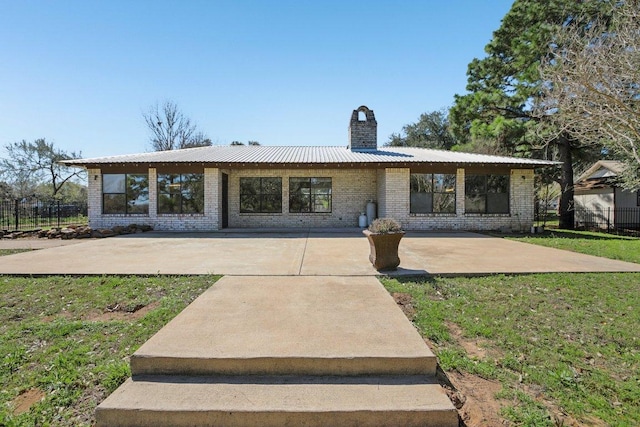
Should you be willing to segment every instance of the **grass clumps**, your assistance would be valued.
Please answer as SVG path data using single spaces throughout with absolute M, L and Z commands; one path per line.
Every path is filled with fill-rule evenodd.
M 88 277 L 76 278 L 56 276 L 43 278 L 29 278 L 9 277 L 0 278 L 0 297 L 4 303 L 0 307 L 0 425 L 15 426 L 49 425 L 66 426 L 89 426 L 93 424 L 95 407 L 130 376 L 128 357 L 141 345 L 199 295 L 216 282 L 218 276 L 176 277 Z
M 640 318 L 640 274 L 630 273 L 610 274 L 545 274 L 526 276 L 496 276 L 473 278 L 445 278 L 381 279 L 390 292 L 410 293 L 416 310 L 414 322 L 421 332 L 431 343 L 445 372 L 459 371 L 498 381 L 503 385 L 498 397 L 505 398 L 502 416 L 518 425 L 555 426 L 560 422 L 557 414 L 566 414 L 581 423 L 593 424 L 594 420 L 612 426 L 640 425 L 640 340 L 637 335 Z M 481 342 L 481 350 L 475 347 Z

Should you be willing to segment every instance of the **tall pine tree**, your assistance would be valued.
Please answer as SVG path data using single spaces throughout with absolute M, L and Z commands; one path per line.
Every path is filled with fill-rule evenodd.
M 542 119 L 534 114 L 534 105 L 544 83 L 540 71 L 541 60 L 549 55 L 553 36 L 560 27 L 571 25 L 582 26 L 608 9 L 608 2 L 598 0 L 583 2 L 572 0 L 516 0 L 502 21 L 500 28 L 494 32 L 492 39 L 485 48 L 487 55 L 484 59 L 474 59 L 468 66 L 467 95 L 457 95 L 449 116 L 454 134 L 460 139 L 470 139 L 474 141 L 492 141 L 504 154 L 553 158 L 562 163 L 561 171 L 555 178 L 560 184 L 562 192 L 560 203 L 560 228 L 574 228 L 573 189 L 574 162 L 577 158 L 585 156 L 590 160 L 599 153 L 592 147 L 584 147 L 580 142 L 566 133 L 559 133 L 549 140 L 542 135 L 547 123 L 541 123 Z

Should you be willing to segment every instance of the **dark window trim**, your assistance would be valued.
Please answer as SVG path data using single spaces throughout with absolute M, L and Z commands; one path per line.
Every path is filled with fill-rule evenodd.
M 465 173 L 465 215 L 475 216 L 482 215 L 501 216 L 510 215 L 511 209 L 510 191 L 511 183 L 511 178 L 510 174 L 502 173 Z M 469 197 L 469 193 L 467 191 L 467 178 L 471 176 L 480 176 L 484 177 L 484 192 L 474 194 L 477 196 L 483 197 L 485 202 L 484 207 L 484 212 L 476 211 L 468 211 L 466 205 L 467 197 Z M 507 198 L 507 208 L 505 212 L 489 212 L 489 194 L 506 194 Z M 488 179 L 492 176 L 503 176 L 507 177 L 507 189 L 506 193 L 490 193 L 488 187 Z
M 264 177 L 239 177 L 239 212 L 242 214 L 282 214 L 282 177 L 272 177 L 266 176 Z M 246 194 L 242 192 L 242 179 L 258 179 L 260 183 L 259 193 L 255 194 Z M 257 196 L 259 200 L 259 210 L 255 211 L 242 210 L 242 202 L 243 196 Z M 263 206 L 266 196 L 278 196 L 280 200 L 280 206 L 279 210 L 266 210 Z M 265 193 L 264 190 L 263 180 L 267 179 L 271 180 L 275 179 L 279 180 L 279 191 L 276 193 Z
M 436 187 L 435 182 L 435 175 L 452 175 L 454 178 L 454 189 L 453 193 L 444 191 L 418 192 L 418 194 L 422 193 L 431 195 L 431 212 L 420 212 L 414 211 L 411 202 L 411 196 L 410 199 L 410 214 L 419 215 L 446 215 L 450 216 L 456 214 L 457 186 L 457 173 L 433 172 L 413 172 L 409 175 L 431 175 L 431 187 L 434 191 Z M 453 211 L 434 211 L 434 195 L 437 194 L 453 195 Z M 410 179 L 410 194 L 412 193 L 411 188 L 411 176 Z
M 333 182 L 332 177 L 326 177 L 316 176 L 314 177 L 289 177 L 289 213 L 294 214 L 331 214 L 333 211 Z M 329 210 L 325 211 L 314 211 L 314 196 L 310 190 L 307 212 L 304 210 L 292 210 L 292 199 L 296 196 L 292 192 L 292 186 L 291 184 L 292 180 L 307 181 L 309 183 L 308 187 L 311 191 L 312 180 L 316 179 L 328 180 L 330 185 L 329 194 L 321 194 L 324 196 L 328 196 L 329 206 Z
M 129 176 L 134 175 L 147 176 L 147 200 L 149 197 L 149 173 L 143 173 L 135 172 L 133 173 L 105 173 L 101 174 L 102 182 L 102 195 L 101 199 L 102 203 L 101 209 L 102 215 L 116 215 L 139 216 L 149 216 L 149 202 L 147 202 L 147 212 L 129 212 L 129 202 L 131 195 L 128 191 L 129 189 L 127 182 Z M 105 175 L 124 175 L 125 185 L 124 192 L 112 193 L 108 193 L 104 192 L 104 179 Z M 105 213 L 104 209 L 105 207 L 105 197 L 110 195 L 124 195 L 125 199 L 124 208 L 124 212 L 117 212 Z
M 200 216 L 204 215 L 204 172 L 186 172 L 180 173 L 162 172 L 156 174 L 156 195 L 157 193 L 156 207 L 158 215 L 191 215 Z M 171 195 L 171 192 L 161 192 L 160 188 L 159 181 L 161 175 L 179 175 L 179 185 L 180 183 L 179 194 L 180 201 L 179 205 L 180 209 L 179 212 L 161 212 L 160 207 L 161 195 Z M 202 197 L 202 212 L 184 212 L 184 191 L 185 189 L 183 185 L 185 182 L 182 178 L 187 175 L 200 175 L 203 186 Z

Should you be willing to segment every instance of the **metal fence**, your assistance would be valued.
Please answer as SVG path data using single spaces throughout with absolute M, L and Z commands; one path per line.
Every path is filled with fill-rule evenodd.
M 636 231 L 640 230 L 640 208 L 604 208 L 600 209 L 575 209 L 575 223 L 576 227 L 592 230 L 600 230 L 621 232 L 630 231 Z
M 32 230 L 40 228 L 57 227 L 68 225 L 86 223 L 87 221 L 87 203 L 67 203 L 59 201 L 46 201 L 29 198 L 30 199 L 6 200 L 0 200 L 0 230 L 10 231 L 27 230 Z

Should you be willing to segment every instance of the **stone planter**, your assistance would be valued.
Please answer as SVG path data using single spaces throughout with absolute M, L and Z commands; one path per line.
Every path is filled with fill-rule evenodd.
M 368 230 L 363 230 L 363 234 L 366 235 L 370 245 L 370 251 L 369 260 L 378 271 L 385 270 L 396 270 L 400 263 L 400 260 L 398 254 L 398 248 L 400 241 L 405 234 L 405 232 L 397 232 L 385 234 L 381 234 L 373 233 Z

